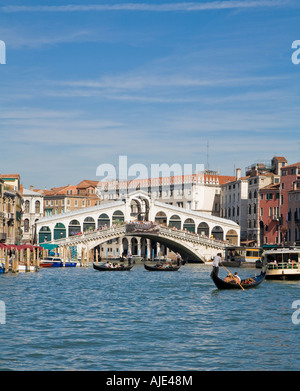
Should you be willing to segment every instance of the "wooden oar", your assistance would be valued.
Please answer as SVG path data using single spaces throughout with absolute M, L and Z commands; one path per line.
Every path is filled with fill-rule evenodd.
M 227 272 L 234 277 L 232 273 L 221 263 L 223 262 L 220 262 Z M 242 286 L 238 280 L 236 280 L 239 285 L 242 289 L 243 290 L 245 290 Z

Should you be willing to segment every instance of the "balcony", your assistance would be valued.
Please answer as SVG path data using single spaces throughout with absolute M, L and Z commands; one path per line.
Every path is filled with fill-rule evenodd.
M 278 221 L 279 223 L 279 216 L 277 214 L 273 214 L 275 215 L 272 215 L 272 220 L 274 221 Z
M 0 241 L 6 241 L 6 237 L 7 237 L 6 233 L 0 233 Z

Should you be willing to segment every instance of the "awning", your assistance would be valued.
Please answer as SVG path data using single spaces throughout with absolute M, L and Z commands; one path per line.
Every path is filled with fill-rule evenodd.
M 244 245 L 249 245 L 257 242 L 255 241 L 257 240 L 248 240 L 244 241 L 239 242 Z
M 40 248 L 41 247 L 45 249 L 50 250 L 57 248 L 58 248 L 58 245 L 56 244 L 43 243 L 45 244 L 40 244 Z

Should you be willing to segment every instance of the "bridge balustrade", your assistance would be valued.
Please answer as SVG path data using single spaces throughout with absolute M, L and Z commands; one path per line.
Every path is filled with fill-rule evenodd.
M 218 248 L 224 248 L 229 245 L 228 243 L 217 239 L 205 237 L 198 234 L 183 230 L 179 230 L 151 223 L 143 222 L 139 223 L 129 223 L 120 224 L 107 228 L 77 235 L 52 241 L 54 243 L 63 246 L 69 244 L 73 244 L 87 241 L 91 241 L 94 239 L 98 239 L 102 237 L 109 239 L 110 236 L 118 236 L 125 235 L 138 236 L 144 234 L 152 234 L 156 236 L 167 236 L 172 238 L 186 241 L 190 241 L 195 243 Z

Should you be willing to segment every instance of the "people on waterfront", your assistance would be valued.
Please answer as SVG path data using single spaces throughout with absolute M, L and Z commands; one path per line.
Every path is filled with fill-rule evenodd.
M 213 273 L 217 276 L 218 276 L 219 270 L 219 266 L 222 260 L 222 255 L 223 254 L 219 253 L 213 258 Z

